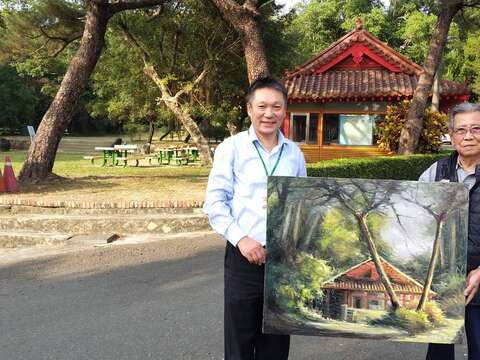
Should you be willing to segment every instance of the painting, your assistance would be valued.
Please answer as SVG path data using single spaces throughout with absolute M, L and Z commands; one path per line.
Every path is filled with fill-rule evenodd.
M 268 185 L 267 234 L 267 259 L 265 272 L 264 333 L 316 335 L 427 343 L 460 343 L 462 338 L 464 315 L 464 301 L 463 290 L 465 281 L 468 213 L 468 188 L 458 183 L 423 183 L 407 181 L 317 178 L 269 177 Z

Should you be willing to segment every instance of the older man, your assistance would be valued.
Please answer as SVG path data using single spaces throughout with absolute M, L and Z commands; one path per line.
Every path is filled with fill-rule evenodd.
M 305 158 L 297 145 L 285 138 L 279 130 L 286 115 L 287 91 L 281 82 L 268 77 L 259 79 L 251 85 L 247 94 L 247 110 L 252 124 L 249 129 L 227 139 L 218 146 L 215 153 L 214 163 L 209 178 L 204 211 L 208 215 L 211 226 L 227 240 L 224 266 L 225 280 L 224 338 L 225 342 L 225 360 L 284 360 L 288 358 L 289 348 L 289 337 L 285 335 L 262 334 L 264 265 L 265 261 L 267 189 L 267 177 L 272 175 L 285 176 L 306 176 Z
M 480 104 L 462 103 L 452 109 L 449 119 L 449 130 L 452 143 L 456 151 L 449 157 L 435 163 L 421 175 L 419 180 L 427 182 L 440 181 L 460 182 L 465 184 L 470 188 L 468 235 L 467 273 L 466 285 L 464 293 L 466 306 L 465 315 L 465 324 L 468 346 L 469 360 L 480 360 L 480 295 L 478 291 L 480 282 Z M 454 345 L 430 344 L 427 355 L 427 360 L 449 360 L 454 359 Z

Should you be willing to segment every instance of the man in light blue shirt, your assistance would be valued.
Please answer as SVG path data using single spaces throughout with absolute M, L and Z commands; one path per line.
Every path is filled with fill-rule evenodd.
M 277 360 L 288 359 L 289 345 L 289 336 L 266 334 L 262 333 L 264 265 L 266 256 L 266 246 L 267 176 L 306 176 L 305 160 L 303 154 L 296 144 L 285 138 L 279 130 L 286 115 L 287 91 L 282 83 L 274 79 L 267 77 L 258 79 L 251 85 L 247 94 L 247 110 L 252 123 L 249 129 L 227 139 L 218 146 L 215 153 L 214 162 L 209 178 L 204 208 L 213 229 L 227 239 L 225 259 L 225 360 Z

